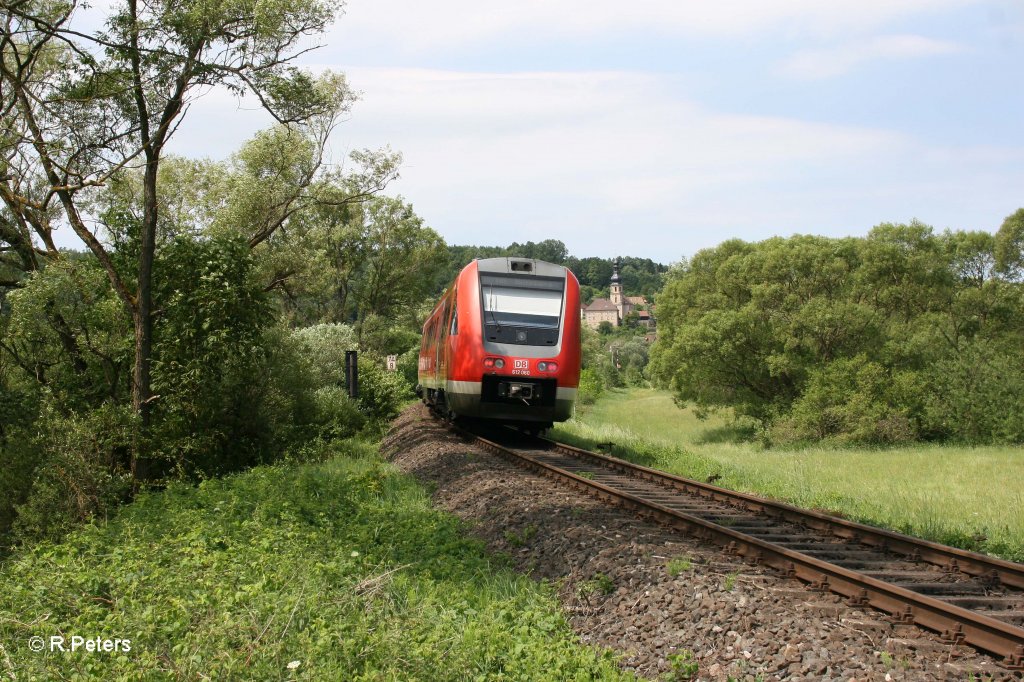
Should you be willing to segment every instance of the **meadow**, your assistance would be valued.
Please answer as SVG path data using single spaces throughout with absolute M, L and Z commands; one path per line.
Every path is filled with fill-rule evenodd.
M 717 485 L 830 512 L 865 523 L 1017 561 L 1024 561 L 1024 447 L 925 445 L 879 449 L 822 446 L 765 448 L 746 430 L 736 427 L 728 414 L 712 415 L 702 421 L 689 409 L 679 409 L 666 392 L 649 389 L 612 389 L 594 405 L 581 407 L 574 419 L 554 429 L 552 436 L 586 447 L 600 446 L 611 454 L 686 477 L 713 481 Z
M 493 680 L 633 679 L 618 669 L 612 654 L 581 645 L 563 616 L 552 586 L 518 575 L 467 535 L 458 519 L 433 509 L 424 488 L 379 459 L 375 444 L 349 442 L 338 445 L 331 460 L 312 464 L 282 463 L 191 486 L 176 482 L 163 492 L 143 494 L 109 521 L 83 526 L 58 543 L 42 542 L 9 556 L 0 567 L 0 677 L 15 679 L 90 679 Z M 53 636 L 93 638 L 129 640 L 129 648 L 105 652 L 33 650 L 34 636 L 48 643 Z

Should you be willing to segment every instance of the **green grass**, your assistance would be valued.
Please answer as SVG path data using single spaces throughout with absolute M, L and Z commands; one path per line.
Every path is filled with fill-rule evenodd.
M 557 436 L 589 448 L 613 442 L 612 454 L 680 475 L 712 482 L 721 486 L 837 513 L 866 523 L 1018 561 L 1024 561 L 1024 447 L 925 445 L 884 449 L 816 447 L 766 449 L 747 438 L 750 432 L 736 426 L 725 416 L 713 416 L 702 422 L 689 410 L 680 410 L 666 393 L 647 389 L 614 390 L 553 432 Z
M 0 568 L 0 679 L 151 679 L 540 680 L 624 678 L 611 654 L 579 645 L 560 610 L 552 587 L 517 575 L 467 537 L 457 519 L 432 509 L 423 488 L 380 461 L 371 445 L 351 444 L 325 464 L 268 466 L 194 487 L 175 485 L 163 492 L 144 495 L 106 525 L 85 527 L 58 544 L 42 544 L 10 556 Z M 128 653 L 35 653 L 29 650 L 29 637 L 54 635 L 130 639 Z
M 668 562 L 666 566 L 666 570 L 671 577 L 676 577 L 684 572 L 690 571 L 693 565 L 691 559 L 688 557 L 675 557 Z

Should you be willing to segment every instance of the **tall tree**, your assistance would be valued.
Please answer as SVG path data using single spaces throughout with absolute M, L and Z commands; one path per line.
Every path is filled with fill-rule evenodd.
M 996 268 L 1007 277 L 1020 281 L 1024 276 L 1024 208 L 1021 208 L 1006 218 L 996 234 L 995 249 Z
M 190 0 L 117 0 L 101 29 L 89 30 L 90 18 L 76 0 L 12 0 L 0 6 L 0 82 L 2 86 L 0 140 L 3 162 L 0 186 L 7 226 L 12 223 L 22 236 L 31 228 L 49 256 L 57 255 L 52 233 L 58 225 L 67 224 L 94 254 L 132 318 L 135 338 L 132 399 L 144 432 L 148 426 L 151 403 L 151 365 L 153 314 L 153 268 L 159 212 L 157 177 L 164 149 L 185 115 L 190 102 L 212 87 L 225 87 L 239 95 L 250 94 L 282 125 L 311 124 L 322 139 L 352 98 L 343 81 L 329 76 L 318 81 L 291 64 L 304 51 L 303 40 L 324 30 L 340 7 L 339 0 Z M 142 168 L 142 214 L 138 222 L 135 261 L 131 271 L 118 267 L 102 234 L 90 225 L 89 201 L 96 188 L 130 165 Z M 138 439 L 132 465 L 136 476 L 145 478 L 144 439 Z

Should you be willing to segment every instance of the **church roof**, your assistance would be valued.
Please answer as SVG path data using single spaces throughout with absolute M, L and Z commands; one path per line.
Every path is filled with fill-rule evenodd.
M 604 312 L 617 311 L 618 309 L 610 300 L 603 298 L 595 298 L 590 305 L 585 308 L 585 312 Z

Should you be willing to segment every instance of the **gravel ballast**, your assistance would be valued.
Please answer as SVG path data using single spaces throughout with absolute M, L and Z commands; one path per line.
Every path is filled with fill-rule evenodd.
M 382 454 L 433 490 L 433 504 L 463 519 L 491 551 L 509 554 L 516 569 L 555 584 L 572 624 L 582 641 L 622 653 L 621 666 L 647 678 L 722 680 L 919 680 L 1022 679 L 999 665 L 998 661 L 967 647 L 947 644 L 917 627 L 892 622 L 884 613 L 846 605 L 838 596 L 815 592 L 770 570 L 734 561 L 716 546 L 703 543 L 521 469 L 454 434 L 418 404 L 403 411 L 382 445 Z

